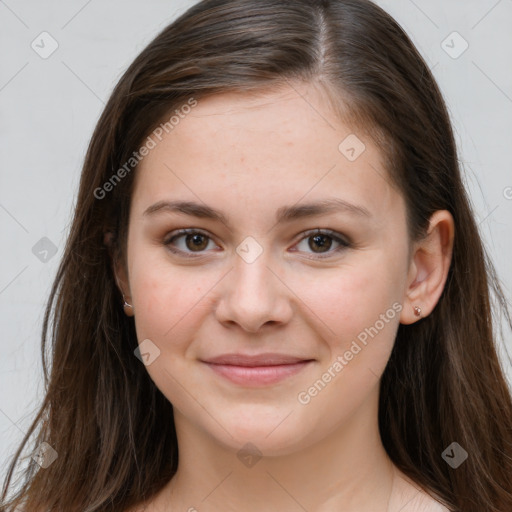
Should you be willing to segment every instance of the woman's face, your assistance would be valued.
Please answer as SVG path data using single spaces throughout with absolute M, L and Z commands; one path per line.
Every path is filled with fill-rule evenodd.
M 368 138 L 341 123 L 331 112 L 318 89 L 304 83 L 256 96 L 231 93 L 200 100 L 196 107 L 183 109 L 175 126 L 154 139 L 157 143 L 139 165 L 131 206 L 127 251 L 128 291 L 134 310 L 137 335 L 151 378 L 173 405 L 177 427 L 188 425 L 228 446 L 239 449 L 249 441 L 266 455 L 289 453 L 316 442 L 353 421 L 375 422 L 379 382 L 394 342 L 409 278 L 408 241 L 403 197 L 391 185 L 383 167 L 381 151 Z M 187 202 L 181 209 L 167 203 Z M 177 234 L 180 229 L 190 229 L 190 234 Z

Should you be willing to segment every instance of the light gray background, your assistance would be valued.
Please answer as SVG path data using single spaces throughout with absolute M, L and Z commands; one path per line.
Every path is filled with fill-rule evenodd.
M 81 167 L 88 142 L 104 104 L 118 78 L 131 61 L 162 28 L 194 2 L 182 0 L 120 1 L 28 1 L 0 0 L 0 227 L 2 244 L 0 272 L 0 461 L 10 457 L 32 418 L 32 412 L 42 397 L 43 386 L 40 356 L 40 339 L 43 310 L 62 252 L 76 195 Z M 512 248 L 512 0 L 382 0 L 377 2 L 404 27 L 430 65 L 449 106 L 467 182 L 487 248 L 494 261 L 510 302 L 512 278 L 510 259 Z M 45 236 L 56 246 L 56 253 L 44 263 L 31 250 Z M 58 44 L 57 50 L 45 60 L 31 47 L 32 41 L 48 50 L 51 42 L 42 32 L 47 31 Z M 463 41 L 449 34 L 456 30 L 470 46 L 457 58 L 452 58 L 442 47 L 453 53 L 461 50 Z M 511 334 L 507 331 L 507 346 L 512 349 Z M 0 470 L 2 480 L 6 469 L 5 463 Z M 510 367 L 507 375 L 512 383 Z

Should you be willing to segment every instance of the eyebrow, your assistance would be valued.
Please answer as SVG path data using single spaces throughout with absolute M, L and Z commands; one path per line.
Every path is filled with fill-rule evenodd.
M 279 208 L 276 213 L 276 223 L 280 224 L 299 219 L 307 218 L 324 214 L 336 212 L 340 212 L 367 218 L 371 218 L 372 216 L 368 209 L 362 206 L 353 204 L 338 198 L 327 198 L 319 201 L 298 205 L 286 206 Z M 145 216 L 151 215 L 163 211 L 180 213 L 200 218 L 205 218 L 220 221 L 230 228 L 230 223 L 224 213 L 205 204 L 202 204 L 191 201 L 168 201 L 162 200 L 148 207 L 143 214 Z

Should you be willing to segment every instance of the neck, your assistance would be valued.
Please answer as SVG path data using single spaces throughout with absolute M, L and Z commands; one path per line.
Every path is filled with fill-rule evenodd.
M 162 510 L 174 510 L 210 512 L 225 511 L 292 511 L 325 512 L 329 511 L 358 512 L 372 512 L 386 509 L 392 490 L 394 470 L 380 439 L 376 411 L 377 403 L 374 395 L 375 407 L 363 407 L 351 418 L 349 423 L 341 426 L 319 441 L 279 456 L 258 456 L 246 451 L 222 445 L 175 410 L 175 419 L 179 448 L 179 466 L 176 474 L 169 484 L 159 495 L 158 501 L 163 504 Z

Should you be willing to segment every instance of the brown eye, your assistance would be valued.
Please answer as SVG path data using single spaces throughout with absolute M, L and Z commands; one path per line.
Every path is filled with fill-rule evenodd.
M 308 241 L 308 246 L 315 252 L 324 252 L 328 251 L 332 245 L 332 238 L 327 235 L 322 234 L 316 235 L 308 237 L 309 243 Z M 317 247 L 320 249 L 317 251 Z
M 351 243 L 343 238 L 337 233 L 333 231 L 316 229 L 305 233 L 306 234 L 297 245 L 299 251 L 316 254 L 319 256 L 312 256 L 312 258 L 325 258 L 340 252 L 347 248 L 351 247 Z M 300 244 L 305 244 L 307 239 L 307 248 L 300 248 Z M 333 243 L 335 244 L 334 248 L 332 251 Z
M 185 243 L 188 248 L 193 251 L 200 250 L 204 249 L 208 244 L 207 237 L 201 234 L 185 235 Z
M 186 229 L 184 230 L 180 230 L 163 242 L 172 252 L 178 254 L 182 254 L 185 256 L 191 256 L 193 252 L 200 256 L 207 248 L 210 242 L 214 243 L 209 236 L 199 231 L 191 229 Z

